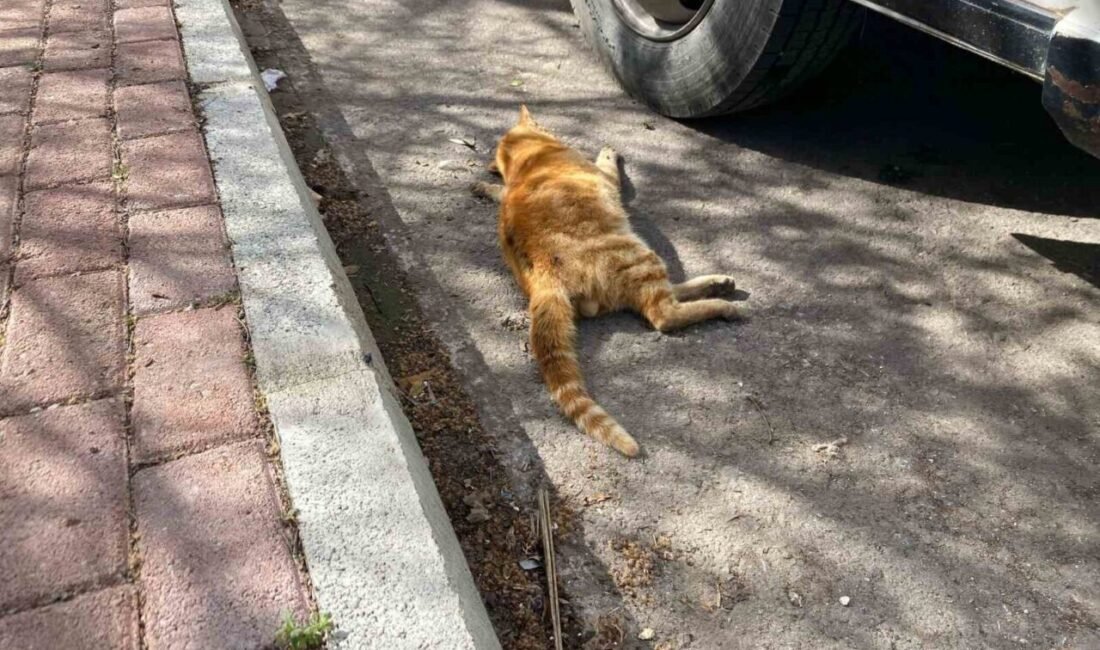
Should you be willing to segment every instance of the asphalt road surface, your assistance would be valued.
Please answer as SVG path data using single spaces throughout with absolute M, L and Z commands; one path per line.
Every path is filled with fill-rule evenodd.
M 591 632 L 611 614 L 623 625 L 626 648 L 1098 648 L 1100 639 L 1100 163 L 1066 145 L 1040 107 L 1037 84 L 882 19 L 869 20 L 852 45 L 819 81 L 779 106 L 738 117 L 681 123 L 658 117 L 623 94 L 587 49 L 566 0 L 283 0 L 280 5 L 323 83 L 330 127 L 345 130 L 339 146 L 348 159 L 371 165 L 392 216 L 388 237 L 417 282 L 418 296 L 453 355 L 487 424 L 515 472 L 541 472 L 578 512 L 579 533 L 560 550 L 563 588 Z M 643 445 L 643 459 L 626 460 L 581 435 L 554 410 L 525 349 L 524 304 L 501 260 L 495 239 L 495 207 L 471 198 L 465 187 L 482 177 L 495 139 L 514 121 L 519 102 L 526 102 L 540 122 L 592 156 L 606 143 L 624 155 L 629 210 L 636 228 L 666 260 L 675 279 L 709 273 L 733 274 L 755 318 L 745 324 L 707 323 L 672 336 L 658 335 L 630 314 L 587 321 L 581 326 L 580 355 L 593 394 Z M 653 628 L 653 640 L 635 639 L 643 628 Z

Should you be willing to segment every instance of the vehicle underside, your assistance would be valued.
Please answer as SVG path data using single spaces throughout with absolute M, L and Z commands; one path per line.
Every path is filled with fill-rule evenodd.
M 1100 0 L 737 0 L 612 0 L 608 4 L 589 0 L 574 0 L 574 6 L 594 45 L 626 88 L 661 112 L 676 117 L 695 117 L 740 111 L 775 100 L 824 67 L 856 27 L 860 17 L 856 5 L 875 11 L 1011 68 L 1042 83 L 1042 103 L 1070 142 L 1100 158 Z

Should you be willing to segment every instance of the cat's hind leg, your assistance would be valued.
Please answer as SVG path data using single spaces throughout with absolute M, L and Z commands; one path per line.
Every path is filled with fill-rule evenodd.
M 480 181 L 470 185 L 470 190 L 475 196 L 492 199 L 497 202 L 501 202 L 505 185 Z
M 723 296 L 731 296 L 735 292 L 736 284 L 733 278 L 725 275 L 703 275 L 672 286 L 673 294 L 677 301 L 686 301 Z
M 643 306 L 642 315 L 658 330 L 666 333 L 680 329 L 692 324 L 712 319 L 739 320 L 745 317 L 737 305 L 729 301 L 718 299 L 707 299 L 683 303 L 670 295 L 662 299 L 653 301 Z

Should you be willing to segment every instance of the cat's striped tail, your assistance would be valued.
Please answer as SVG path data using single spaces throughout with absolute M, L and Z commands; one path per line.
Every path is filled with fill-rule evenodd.
M 554 289 L 537 291 L 532 294 L 530 304 L 531 326 L 531 349 L 539 364 L 543 378 L 554 400 L 566 415 L 585 433 L 629 457 L 637 456 L 639 449 L 637 442 L 608 414 L 592 399 L 585 386 L 575 352 L 575 317 L 573 305 L 565 291 Z

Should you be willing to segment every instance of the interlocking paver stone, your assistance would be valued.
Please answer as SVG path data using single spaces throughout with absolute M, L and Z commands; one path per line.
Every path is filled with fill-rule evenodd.
M 45 10 L 45 0 L 4 0 L 0 5 L 0 30 L 10 30 L 34 28 L 40 28 Z
M 52 34 L 47 38 L 43 66 L 43 70 L 83 69 L 108 67 L 111 62 L 111 40 L 109 31 L 99 30 L 97 31 L 71 32 Z
M 137 650 L 139 646 L 138 611 L 135 593 L 131 586 L 118 586 L 78 596 L 70 601 L 58 603 L 16 614 L 0 619 L 0 648 L 26 650 Z
M 39 79 L 38 94 L 33 119 L 34 123 L 41 123 L 99 117 L 107 115 L 107 99 L 110 70 L 104 69 L 53 72 L 44 74 Z
M 0 359 L 0 413 L 11 413 L 34 405 L 60 401 L 76 396 L 88 396 L 121 389 L 125 373 L 124 279 L 116 270 L 73 276 L 63 276 L 30 281 L 13 290 L 5 344 Z
M 16 267 L 17 282 L 36 277 L 107 268 L 122 263 L 122 234 L 115 208 L 114 186 L 110 181 L 80 185 L 68 185 L 48 190 L 31 192 L 26 195 L 18 263 Z
M 12 226 L 15 218 L 17 206 L 18 178 L 13 176 L 0 177 L 0 263 L 5 262 L 11 252 L 12 234 Z
M 149 7 L 122 9 L 116 11 L 114 17 L 116 41 L 120 43 L 162 39 L 173 39 L 177 37 L 175 22 L 170 7 Z
M 279 524 L 279 507 L 259 441 L 249 441 L 219 448 L 137 472 L 133 485 L 142 558 L 141 582 L 145 595 L 143 609 L 148 648 L 259 648 L 270 644 L 283 609 L 304 616 L 305 604 L 297 574 Z
M 27 415 L 0 419 L 0 449 L 2 453 L 0 527 L 5 533 L 0 552 L 0 609 L 30 604 L 73 588 L 95 584 L 121 574 L 126 568 L 129 526 L 126 504 L 128 476 L 122 401 L 103 400 L 79 405 L 65 406 Z
M 123 142 L 121 147 L 123 162 L 127 167 L 128 177 L 126 187 L 129 204 L 132 209 L 157 209 L 216 202 L 215 188 L 203 140 L 196 130 L 143 139 Z
M 215 206 L 198 207 L 135 214 L 129 219 L 130 237 L 130 295 L 135 313 L 141 314 L 178 308 L 227 294 L 236 288 L 235 277 L 223 231 L 221 211 Z
M 33 28 L 19 29 L 3 32 L 3 36 L 0 40 L 0 67 L 14 66 L 33 63 L 37 59 L 41 35 L 41 28 Z
M 12 113 L 25 113 L 29 107 L 29 102 L 31 93 L 32 75 L 28 66 L 15 66 L 6 68 L 0 68 L 0 115 Z
M 235 307 L 227 306 L 152 316 L 140 319 L 135 329 L 134 398 L 132 420 L 135 440 L 134 456 L 143 461 L 186 450 L 201 448 L 216 442 L 256 435 L 259 431 L 251 381 L 244 364 L 245 349 Z
M 178 42 L 174 40 L 162 40 L 120 44 L 117 48 L 117 81 L 119 85 L 128 85 L 170 80 L 186 79 L 186 71 Z
M 24 183 L 26 189 L 34 189 L 70 182 L 109 178 L 112 172 L 112 148 L 111 125 L 106 119 L 93 119 L 76 122 L 38 126 L 33 129 L 31 136 L 31 148 L 27 161 L 26 177 Z
M 25 118 L 21 115 L 16 114 L 0 117 L 0 176 L 17 174 L 22 153 L 23 135 L 25 124 Z
M 105 29 L 108 25 L 109 9 L 108 0 L 64 0 L 54 3 L 50 10 L 48 21 L 50 34 L 67 32 Z
M 166 82 L 119 88 L 114 94 L 115 109 L 118 123 L 117 127 L 120 139 L 127 139 L 194 129 L 195 123 L 191 101 L 185 84 L 181 81 Z

